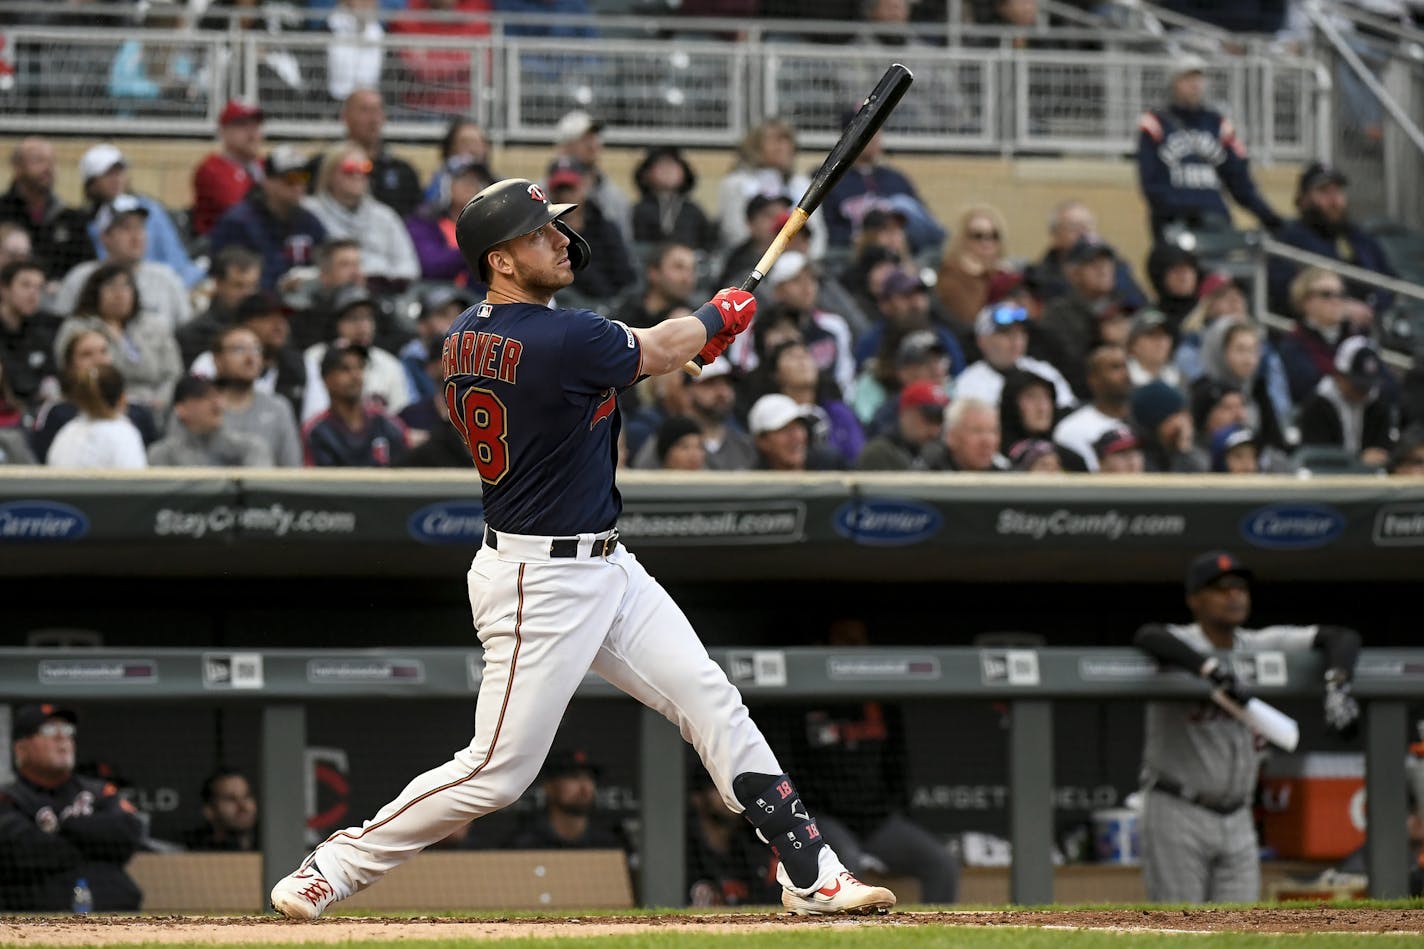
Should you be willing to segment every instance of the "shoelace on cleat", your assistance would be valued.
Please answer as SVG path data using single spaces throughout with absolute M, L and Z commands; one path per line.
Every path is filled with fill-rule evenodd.
M 324 880 L 316 877 L 311 884 L 299 891 L 299 895 L 314 905 L 318 904 L 321 900 L 334 893 L 334 889 Z

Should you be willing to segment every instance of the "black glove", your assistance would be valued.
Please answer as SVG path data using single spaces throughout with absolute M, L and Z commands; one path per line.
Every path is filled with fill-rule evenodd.
M 1327 726 L 1342 738 L 1351 739 L 1357 734 L 1360 714 L 1358 703 L 1351 693 L 1349 674 L 1343 669 L 1336 668 L 1328 671 L 1325 677 L 1324 715 Z
M 1234 674 L 1229 667 L 1213 656 L 1207 659 L 1202 665 L 1200 671 L 1201 676 L 1209 681 L 1213 690 L 1223 689 L 1228 697 L 1238 704 L 1243 705 L 1249 700 L 1249 696 L 1241 686 Z

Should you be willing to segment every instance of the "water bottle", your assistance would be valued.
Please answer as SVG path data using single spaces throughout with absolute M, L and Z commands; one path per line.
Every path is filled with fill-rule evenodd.
M 72 898 L 72 911 L 76 914 L 89 914 L 93 908 L 93 895 L 86 878 L 80 877 L 74 883 Z

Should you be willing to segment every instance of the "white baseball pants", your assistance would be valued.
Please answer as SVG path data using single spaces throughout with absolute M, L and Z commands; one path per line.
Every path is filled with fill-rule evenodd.
M 387 872 L 471 820 L 514 803 L 537 776 L 571 697 L 589 669 L 678 725 L 685 740 L 693 744 L 729 807 L 739 813 L 744 809 L 732 792 L 732 780 L 743 771 L 779 774 L 782 769 L 735 688 L 709 655 L 680 608 L 622 545 L 605 559 L 585 554 L 603 534 L 580 535 L 579 558 L 549 558 L 549 538 L 499 534 L 499 550 L 481 547 L 467 576 L 473 621 L 484 649 L 484 670 L 477 701 L 475 734 L 469 746 L 455 753 L 451 761 L 419 776 L 365 824 L 335 833 L 315 851 L 319 868 L 343 898 L 375 882 Z

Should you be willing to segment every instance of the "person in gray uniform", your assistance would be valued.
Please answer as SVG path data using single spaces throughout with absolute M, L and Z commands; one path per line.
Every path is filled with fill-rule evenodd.
M 1142 867 L 1148 899 L 1159 903 L 1254 902 L 1261 896 L 1258 845 L 1250 807 L 1254 798 L 1263 740 L 1212 702 L 1174 700 L 1147 703 L 1142 775 L 1145 800 L 1142 822 Z M 1326 658 L 1324 713 L 1327 726 L 1344 737 L 1354 736 L 1360 711 L 1349 687 L 1361 644 L 1357 632 L 1336 625 L 1274 626 L 1255 631 L 1241 628 L 1249 615 L 1251 571 L 1227 551 L 1210 551 L 1192 560 L 1185 579 L 1186 602 L 1195 621 L 1191 625 L 1147 624 L 1138 631 L 1134 642 L 1167 669 L 1186 670 L 1207 680 L 1243 705 L 1247 698 L 1233 673 L 1231 660 L 1214 655 L 1217 651 L 1320 650 Z

